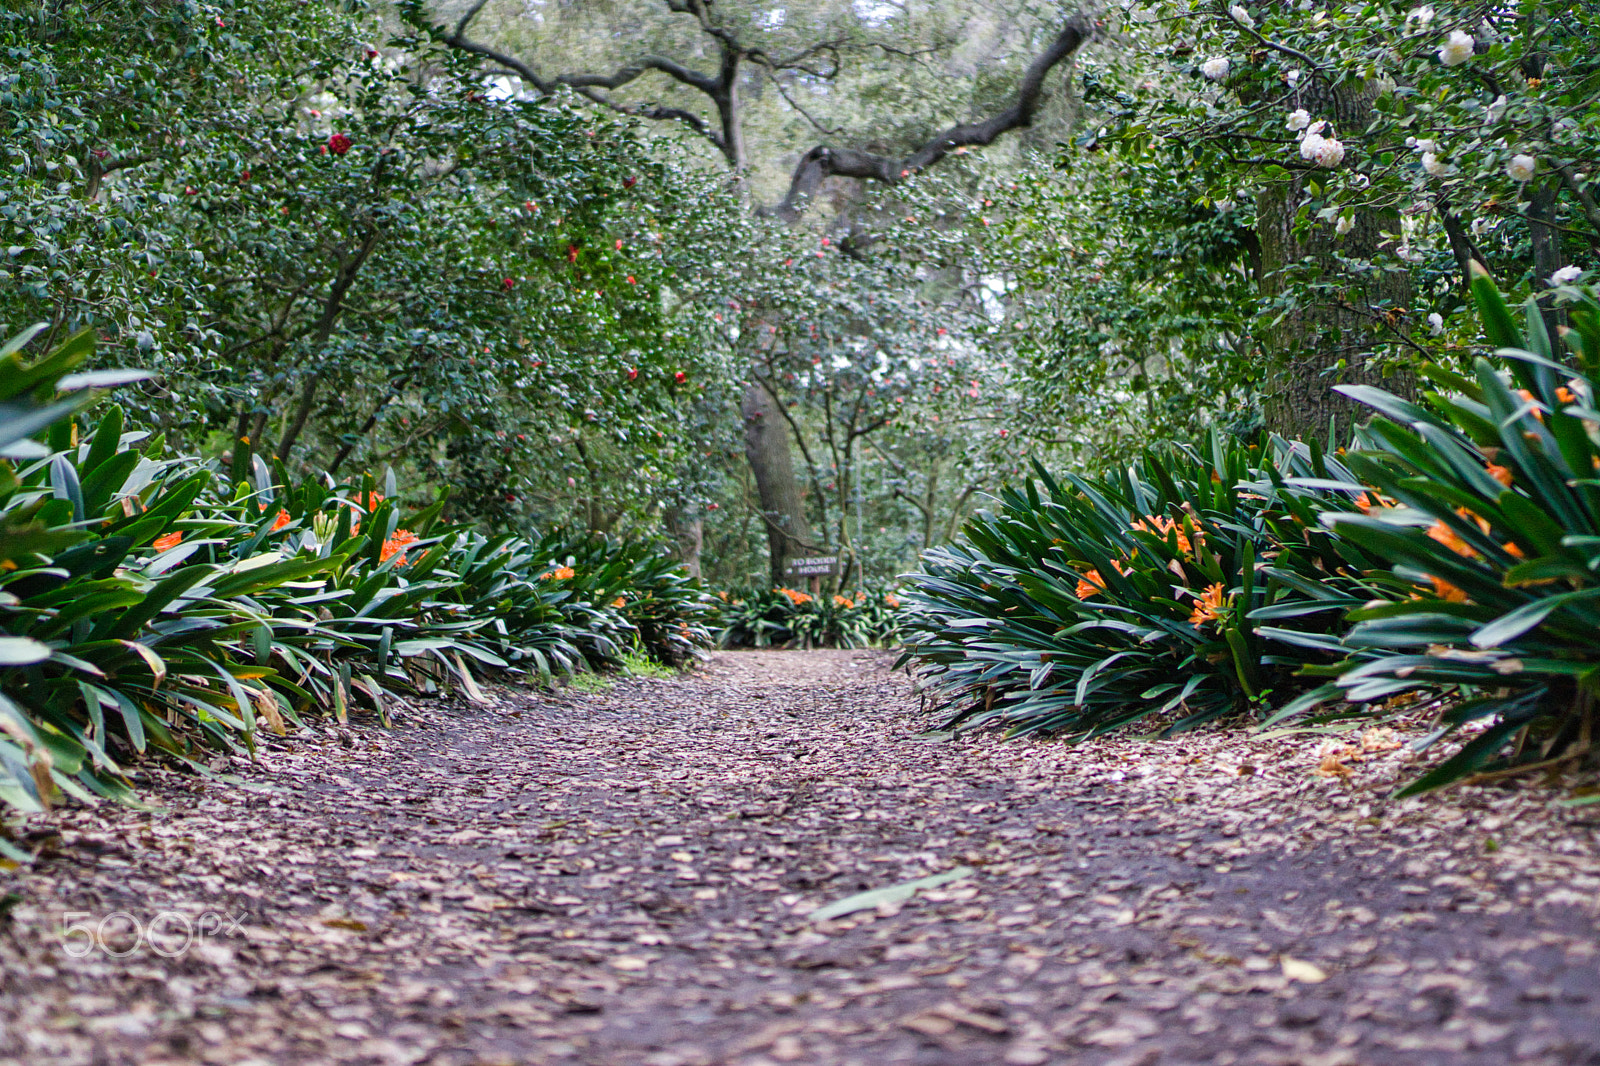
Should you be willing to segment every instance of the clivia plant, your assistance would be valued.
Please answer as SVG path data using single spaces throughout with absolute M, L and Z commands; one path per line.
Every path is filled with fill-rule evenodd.
M 1549 332 L 1540 302 L 1529 299 L 1520 326 L 1489 276 L 1477 270 L 1471 289 L 1495 356 L 1475 359 L 1470 376 L 1429 365 L 1420 372 L 1435 388 L 1421 405 L 1365 385 L 1342 389 L 1378 414 L 1361 432 L 1347 464 L 1370 502 L 1364 513 L 1340 512 L 1322 518 L 1341 538 L 1389 561 L 1405 590 L 1354 610 L 1343 644 L 1350 654 L 1334 685 L 1341 698 L 1366 705 L 1408 693 L 1441 700 L 1435 741 L 1469 724 L 1479 728 L 1456 753 L 1405 789 L 1414 793 L 1479 773 L 1560 766 L 1594 750 L 1596 693 L 1600 693 L 1600 408 L 1595 399 L 1600 375 L 1600 305 L 1592 289 L 1559 286 L 1552 301 L 1571 324 L 1557 330 L 1566 354 Z

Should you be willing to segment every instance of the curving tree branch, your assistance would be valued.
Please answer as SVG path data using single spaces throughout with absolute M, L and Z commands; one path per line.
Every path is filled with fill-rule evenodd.
M 778 84 L 783 97 L 818 131 L 829 137 L 837 133 L 799 106 L 778 80 L 779 71 L 790 70 L 829 80 L 838 73 L 843 40 L 821 41 L 781 60 L 741 42 L 733 30 L 714 19 L 709 0 L 663 0 L 669 11 L 694 17 L 702 33 L 714 40 L 720 62 L 714 75 L 698 71 L 667 57 L 646 55 L 611 74 L 584 73 L 542 77 L 524 62 L 468 38 L 466 31 L 488 0 L 477 0 L 442 40 L 448 46 L 490 59 L 546 95 L 568 87 L 595 103 L 622 114 L 683 123 L 716 146 L 735 170 L 746 166 L 738 85 L 741 62 L 763 68 Z M 1081 13 L 1069 19 L 1051 43 L 1027 66 L 1011 104 L 985 120 L 952 126 L 904 158 L 820 144 L 804 154 L 793 171 L 785 198 L 768 212 L 789 221 L 798 218 L 810 198 L 830 175 L 895 184 L 934 164 L 959 147 L 989 145 L 1009 131 L 1030 128 L 1043 97 L 1046 77 L 1094 35 L 1092 18 Z M 658 72 L 703 94 L 718 112 L 716 125 L 690 111 L 653 104 L 622 105 L 604 94 L 633 82 L 648 72 Z
M 853 177 L 892 185 L 937 162 L 959 147 L 989 145 L 1010 130 L 1029 128 L 1042 99 L 1045 79 L 1052 69 L 1076 52 L 1092 36 L 1093 28 L 1087 17 L 1074 16 L 1045 50 L 1028 65 L 1012 104 L 984 121 L 954 125 L 903 159 L 857 150 L 819 145 L 803 155 L 792 174 L 789 191 L 774 213 L 789 220 L 799 216 L 803 206 L 825 179 L 831 176 Z

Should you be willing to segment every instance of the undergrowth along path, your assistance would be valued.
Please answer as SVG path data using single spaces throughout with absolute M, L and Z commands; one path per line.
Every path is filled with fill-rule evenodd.
M 1388 1064 L 1600 1063 L 1600 854 L 1594 817 L 1537 790 L 1480 788 L 1396 803 L 1384 799 L 1410 757 L 1378 736 L 1365 751 L 1324 752 L 1321 739 L 1209 733 L 1165 741 L 1103 740 L 1081 746 L 933 736 L 907 680 L 864 651 L 722 653 L 697 674 L 669 682 L 627 682 L 596 696 L 493 690 L 487 705 L 414 707 L 395 731 L 341 730 L 285 742 L 227 784 L 161 776 L 151 789 L 166 811 L 66 811 L 35 831 L 42 861 L 0 886 L 20 895 L 0 936 L 0 1063 L 700 1064 Z M 965 867 L 973 872 L 910 898 L 819 923 L 811 912 L 847 896 Z M 179 946 L 177 918 L 162 916 L 155 951 L 122 934 L 163 915 L 182 915 L 201 933 Z M 106 943 L 74 958 L 89 937 L 61 932 L 73 920 L 105 931 Z

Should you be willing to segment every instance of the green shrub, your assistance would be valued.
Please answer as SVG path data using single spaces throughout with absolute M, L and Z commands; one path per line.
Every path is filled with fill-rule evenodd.
M 1038 468 L 1044 495 L 1034 483 L 1002 491 L 997 511 L 981 512 L 964 527 L 962 543 L 928 552 L 915 583 L 905 656 L 933 691 L 953 705 L 949 726 L 1002 725 L 1015 734 L 1046 731 L 1084 738 L 1157 716 L 1169 732 L 1265 706 L 1308 685 L 1296 672 L 1343 657 L 1335 640 L 1343 611 L 1372 598 L 1376 583 L 1386 580 L 1317 522 L 1318 509 L 1355 510 L 1353 495 L 1330 487 L 1349 484 L 1349 472 L 1311 447 L 1273 439 L 1264 457 L 1259 449 L 1214 434 L 1206 450 L 1175 446 L 1149 450 L 1134 466 L 1106 477 L 1054 479 Z M 1269 619 L 1293 624 L 1298 643 L 1262 633 L 1259 622 Z
M 1448 698 L 1435 739 L 1471 722 L 1488 722 L 1459 752 L 1409 787 L 1413 792 L 1444 784 L 1476 771 L 1571 758 L 1589 749 L 1600 674 L 1600 418 L 1594 384 L 1600 365 L 1600 308 L 1592 292 L 1564 291 L 1572 326 L 1564 336 L 1578 365 L 1559 363 L 1536 303 L 1528 302 L 1525 331 L 1519 328 L 1491 280 L 1480 274 L 1473 282 L 1474 297 L 1499 360 L 1477 359 L 1470 378 L 1431 366 L 1422 373 L 1437 386 L 1423 407 L 1368 386 L 1342 390 L 1380 414 L 1360 434 L 1349 470 L 1388 499 L 1365 514 L 1339 513 L 1323 518 L 1339 535 L 1387 561 L 1410 586 L 1349 614 L 1353 627 L 1342 642 L 1351 653 L 1336 687 L 1345 699 L 1366 705 L 1407 692 Z

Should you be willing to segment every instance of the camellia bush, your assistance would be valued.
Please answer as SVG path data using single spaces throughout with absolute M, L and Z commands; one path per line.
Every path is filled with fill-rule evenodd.
M 128 768 L 151 750 L 196 767 L 212 753 L 253 752 L 262 729 L 281 735 L 308 715 L 330 714 L 342 722 L 359 706 L 387 721 L 394 695 L 458 690 L 479 699 L 478 678 L 493 670 L 539 679 L 617 662 L 631 652 L 674 664 L 710 641 L 707 598 L 676 564 L 648 547 L 590 536 L 553 534 L 537 542 L 440 523 L 444 500 L 406 514 L 392 477 L 340 483 L 325 475 L 298 479 L 254 456 L 247 476 L 236 481 L 220 464 L 173 455 L 162 438 L 128 425 L 119 406 L 105 407 L 92 425 L 77 413 L 93 400 L 92 388 L 143 376 L 128 372 L 73 373 L 92 351 L 93 335 L 85 330 L 31 364 L 19 354 L 41 325 L 0 348 L 0 691 L 0 802 L 35 811 L 61 795 L 128 797 Z

